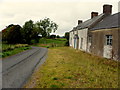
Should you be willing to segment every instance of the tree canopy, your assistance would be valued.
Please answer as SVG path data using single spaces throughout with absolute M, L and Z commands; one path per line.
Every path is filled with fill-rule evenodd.
M 66 32 L 65 35 L 65 37 L 68 41 L 69 39 L 69 32 Z
M 40 31 L 42 36 L 45 37 L 49 37 L 51 32 L 55 32 L 57 30 L 58 26 L 57 24 L 52 21 L 48 18 L 43 19 L 45 20 L 41 20 L 36 23 L 36 24 L 38 27 L 39 31 Z
M 22 30 L 21 30 L 23 41 L 23 43 L 27 43 L 30 44 L 33 37 L 34 31 L 33 33 L 34 29 L 34 25 L 32 20 L 30 20 L 26 22 L 25 23 L 23 26 Z
M 21 26 L 19 25 L 12 25 L 14 24 L 10 25 L 5 29 L 2 31 L 2 40 L 6 41 L 11 44 L 20 43 L 21 43 L 21 39 L 22 40 L 20 29 L 21 31 Z
M 11 24 L 5 28 L 2 32 L 2 40 L 4 41 L 8 41 L 6 42 L 12 44 L 19 43 L 25 43 L 30 44 L 34 43 L 39 42 L 39 34 L 43 36 L 41 37 L 49 37 L 51 32 L 55 32 L 57 30 L 58 26 L 57 24 L 52 21 L 48 18 L 45 18 L 45 19 L 38 21 L 35 23 L 31 20 L 25 22 L 25 23 L 22 28 L 20 25 L 15 25 Z
M 66 40 L 67 38 L 66 46 L 69 46 L 69 32 L 66 32 L 65 35 Z

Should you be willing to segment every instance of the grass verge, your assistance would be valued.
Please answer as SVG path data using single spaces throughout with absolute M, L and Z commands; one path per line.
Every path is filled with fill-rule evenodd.
M 69 47 L 59 47 L 50 49 L 49 48 L 48 57 L 45 63 L 34 73 L 32 77 L 29 81 L 24 87 L 27 88 L 118 88 L 118 62 L 111 60 L 104 59 L 96 56 L 93 56 L 90 54 L 85 53 L 74 49 Z
M 47 47 L 45 48 L 57 47 L 61 47 L 65 46 L 65 44 L 67 40 L 64 38 L 50 39 L 42 38 L 38 41 L 40 42 L 34 45 L 34 46 Z
M 4 58 L 10 56 L 21 52 L 27 50 L 31 48 L 32 47 L 26 46 L 28 47 L 21 47 L 8 50 L 1 53 L 0 52 L 0 57 Z

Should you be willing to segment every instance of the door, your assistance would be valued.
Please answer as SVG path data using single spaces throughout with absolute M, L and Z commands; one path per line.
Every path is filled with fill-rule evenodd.
M 111 59 L 113 58 L 112 55 L 113 57 L 112 52 L 112 35 L 106 35 L 105 38 L 105 43 L 103 52 L 103 56 L 106 58 Z
M 112 46 L 108 45 L 105 45 L 104 48 L 104 57 L 110 59 L 112 59 Z
M 79 37 L 77 40 L 77 49 L 79 49 Z
M 91 46 L 92 40 L 92 36 L 89 36 L 88 39 L 88 46 L 87 51 L 90 52 L 91 52 Z
M 76 41 L 76 37 L 74 40 L 74 47 L 76 50 L 76 45 L 77 45 Z
M 83 38 L 81 38 L 81 45 L 80 47 L 82 50 L 83 46 Z

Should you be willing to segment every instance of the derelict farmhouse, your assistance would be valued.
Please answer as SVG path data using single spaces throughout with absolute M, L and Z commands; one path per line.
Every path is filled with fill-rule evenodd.
M 120 12 L 114 14 L 110 14 L 112 13 L 112 5 L 105 4 L 104 6 L 103 4 L 103 13 L 99 15 L 98 16 L 98 12 L 92 12 L 91 15 L 91 19 L 90 19 L 86 21 L 82 22 L 82 20 L 78 20 L 78 25 L 72 29 L 69 33 L 70 36 L 69 41 L 69 45 L 74 48 L 77 49 L 90 53 L 91 53 L 95 55 L 104 57 L 109 59 L 120 60 L 120 26 L 118 22 L 120 19 Z

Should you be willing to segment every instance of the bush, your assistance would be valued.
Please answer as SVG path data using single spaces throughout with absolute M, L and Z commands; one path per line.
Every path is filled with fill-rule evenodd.
M 4 54 L 2 54 L 2 57 L 5 57 L 10 55 L 12 53 L 10 52 L 4 52 Z
M 28 47 L 28 44 L 18 44 L 14 45 L 8 44 L 3 44 L 2 47 L 2 51 L 4 52 L 8 51 L 13 50 L 16 48 L 24 47 Z
M 69 41 L 67 40 L 65 44 L 65 46 L 69 46 Z
M 31 40 L 31 42 L 29 43 L 33 44 L 37 43 L 37 40 Z
M 58 79 L 57 77 L 55 77 L 51 79 L 55 80 L 59 80 Z
M 54 88 L 59 88 L 59 86 L 57 85 L 52 85 L 49 87 Z

